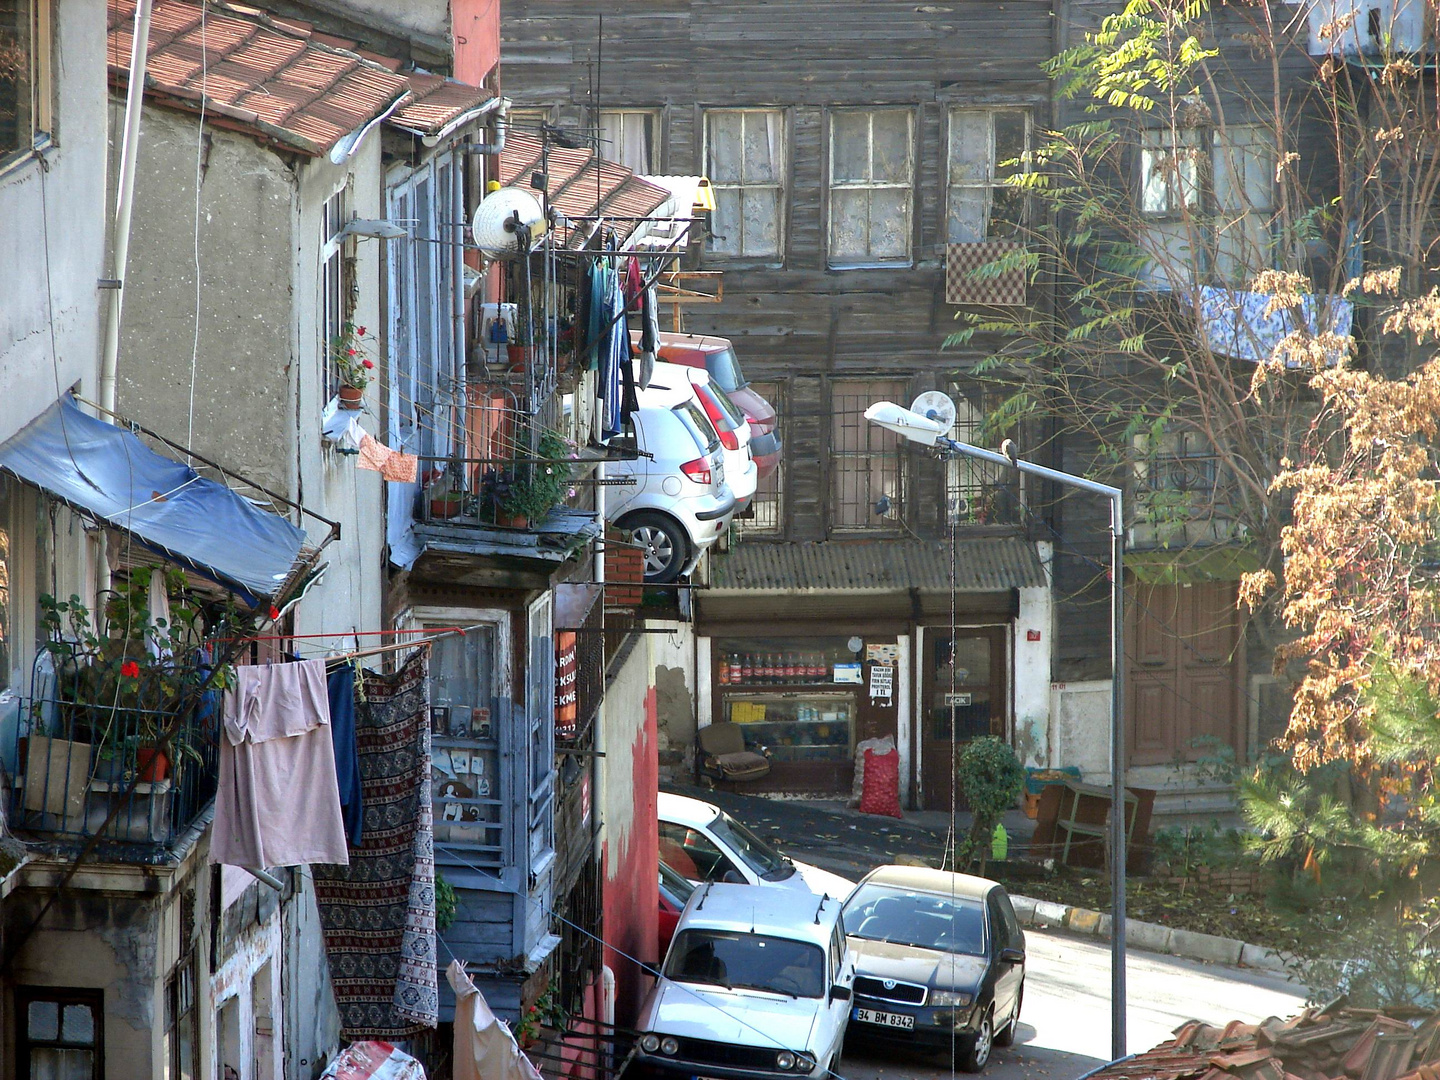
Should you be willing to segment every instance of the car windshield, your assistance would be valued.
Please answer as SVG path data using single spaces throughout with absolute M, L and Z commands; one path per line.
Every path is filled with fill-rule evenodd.
M 727 347 L 707 354 L 706 359 L 706 369 L 713 380 L 715 380 L 727 394 L 748 385 L 732 347 Z
M 663 862 L 659 862 L 659 888 L 677 908 L 683 907 L 693 893 L 696 886 L 682 875 Z
M 680 932 L 671 948 L 663 974 L 676 981 L 764 991 L 794 997 L 819 998 L 825 993 L 825 954 L 819 946 L 805 942 L 765 935 L 702 929 L 690 929 Z
M 868 883 L 858 888 L 845 905 L 843 916 L 847 934 L 864 939 L 968 955 L 985 955 L 985 920 L 983 905 L 977 900 L 906 890 Z
M 795 866 L 736 820 L 721 812 L 710 826 L 712 832 L 731 850 L 737 855 L 761 878 L 768 881 L 786 880 L 795 873 Z

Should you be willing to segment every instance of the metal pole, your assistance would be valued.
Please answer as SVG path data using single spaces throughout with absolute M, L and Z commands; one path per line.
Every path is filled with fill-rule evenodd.
M 1124 607 L 1123 557 L 1124 545 L 1123 495 L 1120 488 L 942 437 L 936 443 L 942 455 L 962 455 L 1034 475 L 1109 498 L 1111 503 L 1112 652 L 1111 755 L 1110 865 L 1112 889 L 1112 946 L 1111 997 L 1112 1057 L 1117 1060 L 1126 1056 L 1126 855 L 1125 756 L 1126 746 L 1123 705 L 1124 653 L 1123 645 Z

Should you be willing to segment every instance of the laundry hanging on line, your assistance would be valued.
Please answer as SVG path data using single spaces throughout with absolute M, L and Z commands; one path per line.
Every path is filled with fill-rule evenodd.
M 384 480 L 400 483 L 416 483 L 418 471 L 418 459 L 415 455 L 393 450 L 376 440 L 366 433 L 360 441 L 357 467 L 380 472 Z

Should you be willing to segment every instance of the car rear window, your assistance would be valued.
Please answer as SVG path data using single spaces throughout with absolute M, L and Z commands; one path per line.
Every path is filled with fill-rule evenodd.
M 730 399 L 727 393 L 712 385 L 708 389 L 722 410 L 730 419 L 736 428 L 746 421 L 743 411 Z
M 686 401 L 671 410 L 691 434 L 702 453 L 712 453 L 719 447 L 719 440 L 712 425 L 701 409 L 692 401 Z
M 713 380 L 715 380 L 725 392 L 729 393 L 748 385 L 742 372 L 738 360 L 732 348 L 729 347 L 707 354 L 706 369 Z

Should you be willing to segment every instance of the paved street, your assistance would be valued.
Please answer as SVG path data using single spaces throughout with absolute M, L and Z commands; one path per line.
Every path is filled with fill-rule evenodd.
M 1028 965 L 1024 1011 L 1017 1045 L 1008 1050 L 997 1049 L 985 1076 L 998 1080 L 1072 1080 L 1109 1059 L 1109 945 L 1061 935 L 1027 931 Z M 1301 989 L 1274 976 L 1132 951 L 1129 958 L 1129 1049 L 1135 1053 L 1161 1042 L 1182 1022 L 1194 1018 L 1216 1023 L 1237 1019 L 1253 1022 L 1270 1015 L 1287 1015 L 1298 1010 L 1304 999 Z M 839 1071 L 844 1080 L 925 1080 L 950 1074 L 935 1061 L 917 1057 L 907 1061 L 886 1060 L 861 1053 L 852 1040 Z

